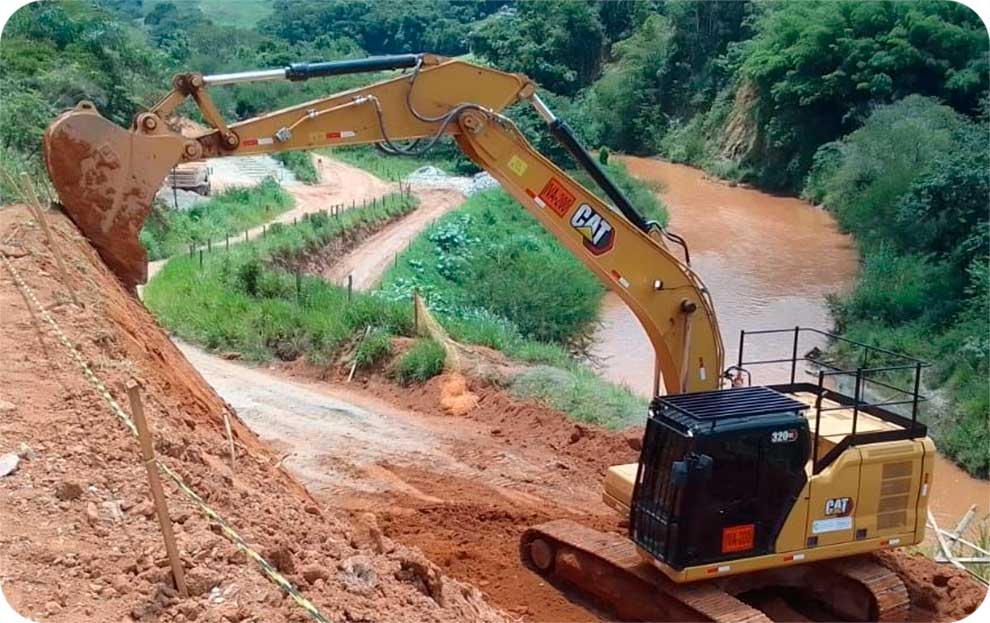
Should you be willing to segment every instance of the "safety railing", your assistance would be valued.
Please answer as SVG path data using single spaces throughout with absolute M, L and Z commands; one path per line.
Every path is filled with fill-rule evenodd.
M 738 363 L 728 370 L 726 376 L 735 371 L 739 379 L 744 373 L 749 384 L 753 378 L 750 368 L 756 366 L 790 364 L 789 382 L 769 386 L 785 393 L 808 392 L 814 395 L 815 424 L 813 457 L 814 473 L 818 473 L 833 461 L 849 446 L 925 436 L 927 428 L 918 422 L 919 408 L 928 399 L 920 393 L 922 370 L 930 365 L 920 359 L 816 329 L 798 326 L 791 329 L 777 329 L 740 332 Z M 789 357 L 759 360 L 747 360 L 744 355 L 748 337 L 792 334 Z M 819 458 L 822 414 L 831 411 L 852 411 L 851 428 L 836 445 Z M 820 352 L 816 346 L 803 352 L 801 340 L 806 336 L 813 336 L 817 339 L 825 338 L 830 345 L 839 345 L 851 351 L 843 357 L 844 361 L 859 360 L 854 367 L 810 354 Z M 863 432 L 857 430 L 862 412 L 893 424 L 896 428 Z M 798 367 L 801 362 L 816 370 L 817 383 L 798 381 Z M 851 396 L 842 386 L 852 387 Z M 909 417 L 895 411 L 909 411 Z

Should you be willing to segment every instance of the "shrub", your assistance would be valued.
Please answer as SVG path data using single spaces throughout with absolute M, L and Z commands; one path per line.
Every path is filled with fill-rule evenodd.
M 290 152 L 282 152 L 273 154 L 273 157 L 284 165 L 293 173 L 296 179 L 307 184 L 313 184 L 319 182 L 319 175 L 317 170 L 313 163 L 310 152 L 306 151 L 292 151 Z
M 391 336 L 388 331 L 380 328 L 375 328 L 362 338 L 358 344 L 353 357 L 353 362 L 359 368 L 368 368 L 380 362 L 392 352 L 392 345 Z
M 444 347 L 433 339 L 421 338 L 416 340 L 412 346 L 399 360 L 396 364 L 394 370 L 395 377 L 403 384 L 410 384 L 414 382 L 422 383 L 441 373 L 444 367 L 446 356 Z

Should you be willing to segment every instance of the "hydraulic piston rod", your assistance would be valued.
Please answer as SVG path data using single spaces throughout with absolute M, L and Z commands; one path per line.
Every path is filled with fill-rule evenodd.
M 203 76 L 205 85 L 214 86 L 263 81 L 278 80 L 305 81 L 312 78 L 410 68 L 414 67 L 425 59 L 423 54 L 405 54 L 332 61 L 305 63 L 293 63 L 284 68 L 260 70 Z

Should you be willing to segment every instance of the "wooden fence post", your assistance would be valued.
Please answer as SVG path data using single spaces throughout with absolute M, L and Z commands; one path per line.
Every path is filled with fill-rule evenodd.
M 418 293 L 416 289 L 413 289 L 412 297 L 413 307 L 414 331 L 414 335 L 419 335 L 419 311 L 417 297 L 418 299 Z
M 347 293 L 347 298 L 349 304 L 352 299 L 353 281 L 353 277 L 350 273 L 348 276 Z
M 158 473 L 151 436 L 144 415 L 139 386 L 135 381 L 131 380 L 127 385 L 127 392 L 131 407 L 131 412 L 137 431 L 140 443 L 142 457 L 146 468 L 152 497 L 157 514 L 176 589 L 183 598 L 188 597 L 181 560 L 179 556 L 164 494 Z

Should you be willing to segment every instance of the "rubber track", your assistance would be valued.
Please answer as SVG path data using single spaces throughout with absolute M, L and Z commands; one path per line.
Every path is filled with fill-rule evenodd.
M 568 548 L 612 567 L 616 573 L 624 574 L 636 580 L 645 582 L 657 587 L 656 600 L 670 600 L 686 606 L 700 615 L 698 620 L 726 623 L 770 623 L 770 619 L 762 612 L 746 604 L 710 583 L 676 584 L 648 565 L 638 555 L 634 544 L 623 536 L 602 533 L 569 520 L 555 520 L 531 528 L 524 533 L 520 545 L 523 559 L 530 562 L 528 544 L 534 539 L 540 537 L 562 547 Z M 593 593 L 588 586 L 579 586 L 583 591 Z

